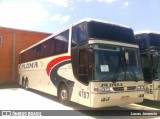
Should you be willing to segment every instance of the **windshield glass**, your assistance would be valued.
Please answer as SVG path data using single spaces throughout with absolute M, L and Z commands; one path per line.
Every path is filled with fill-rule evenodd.
M 94 80 L 99 81 L 110 81 L 114 82 L 119 81 L 138 81 L 143 80 L 142 73 L 139 63 L 138 53 L 138 49 L 131 49 L 118 46 L 99 45 L 95 45 L 94 47 L 95 65 L 94 76 Z M 128 60 L 126 60 L 125 54 L 127 53 Z
M 157 34 L 151 33 L 150 32 L 149 37 L 150 46 L 155 46 L 159 47 L 160 45 L 160 34 Z

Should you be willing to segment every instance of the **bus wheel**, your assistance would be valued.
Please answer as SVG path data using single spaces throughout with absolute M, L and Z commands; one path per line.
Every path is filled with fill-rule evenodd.
M 59 98 L 61 103 L 67 105 L 69 104 L 69 93 L 66 85 L 62 85 L 60 88 L 59 93 Z
M 25 85 L 24 87 L 27 91 L 28 87 L 28 78 L 26 78 L 25 83 Z

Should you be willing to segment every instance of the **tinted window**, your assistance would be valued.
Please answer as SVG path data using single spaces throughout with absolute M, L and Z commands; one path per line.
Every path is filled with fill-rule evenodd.
M 79 79 L 82 83 L 87 84 L 88 84 L 88 75 L 87 62 L 87 53 L 86 49 L 80 49 L 79 52 Z
M 149 57 L 147 55 L 143 55 L 141 56 L 142 64 L 142 68 L 149 68 L 150 67 L 149 62 Z
M 48 40 L 43 43 L 43 47 L 44 57 L 46 57 L 50 56 L 54 54 L 54 49 L 53 51 L 54 45 L 54 38 L 52 38 Z
M 61 53 L 64 53 L 68 51 L 68 47 L 69 35 L 69 30 L 67 30 L 59 34 L 54 37 L 51 38 L 46 41 L 43 42 L 43 43 L 36 46 L 31 49 L 28 50 L 22 53 L 20 57 L 20 63 L 28 62 L 34 60 L 47 57 Z
M 133 31 L 132 29 L 122 27 L 110 24 L 108 24 L 97 22 L 89 22 L 88 24 L 89 36 L 90 38 L 94 38 L 106 40 L 118 41 L 128 43 L 136 44 L 134 36 Z
M 21 63 L 27 62 L 35 59 L 36 58 L 35 55 L 35 48 L 31 48 L 33 49 L 30 49 L 22 53 L 20 57 L 21 59 L 20 58 Z
M 146 81 L 147 82 L 151 82 L 152 78 L 152 71 L 150 67 L 150 61 L 148 56 L 147 55 L 143 55 L 141 56 L 142 64 L 142 68 L 145 82 Z
M 141 39 L 137 39 L 137 42 L 139 46 L 139 49 L 142 50 L 149 48 L 148 47 L 146 38 L 139 38 Z
M 64 32 L 56 36 L 55 35 L 54 42 L 54 50 L 55 54 L 67 52 L 68 48 L 69 33 L 69 30 L 68 30 Z
M 132 51 L 127 51 L 129 56 L 129 62 L 130 66 L 134 66 L 138 67 L 139 66 L 137 61 L 138 61 L 137 51 L 131 50 Z
M 73 47 L 77 44 L 79 44 L 85 42 L 87 39 L 87 23 L 85 22 L 80 24 L 79 24 L 73 27 L 72 32 L 72 47 Z
M 24 60 L 24 53 L 20 54 L 20 56 L 19 62 L 20 60 L 19 64 L 20 63 L 26 62 Z
M 149 34 L 150 41 L 149 39 L 150 43 L 150 46 L 156 46 L 160 47 L 160 34 Z
M 36 54 L 35 59 L 43 58 L 41 57 L 43 57 L 42 44 L 39 44 L 39 45 L 35 47 L 35 56 Z
M 35 48 L 31 48 L 33 49 L 28 50 L 25 55 L 25 57 L 26 61 L 30 61 L 35 59 L 35 51 L 36 53 Z

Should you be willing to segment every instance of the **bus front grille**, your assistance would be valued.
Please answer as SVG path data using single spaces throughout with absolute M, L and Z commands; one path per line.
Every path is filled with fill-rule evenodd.
M 136 86 L 131 86 L 127 87 L 127 89 L 128 91 L 133 90 L 137 89 L 136 88 Z
M 126 87 L 113 87 L 113 90 L 116 91 L 129 91 L 137 89 L 136 88 L 136 86 L 130 86 Z
M 113 87 L 113 90 L 116 91 L 124 91 L 124 87 Z

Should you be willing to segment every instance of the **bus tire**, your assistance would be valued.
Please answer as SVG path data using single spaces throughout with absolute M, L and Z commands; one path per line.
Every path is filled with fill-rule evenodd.
M 25 88 L 27 91 L 28 87 L 28 81 L 29 83 L 28 78 L 26 78 L 25 83 L 24 89 Z
M 58 96 L 61 103 L 65 105 L 68 105 L 69 103 L 69 92 L 66 85 L 64 84 L 63 83 L 60 87 Z

